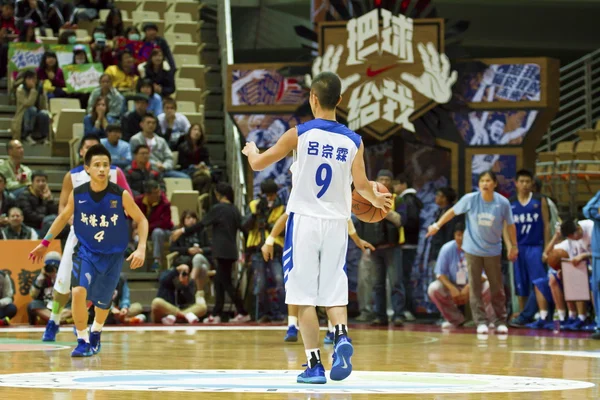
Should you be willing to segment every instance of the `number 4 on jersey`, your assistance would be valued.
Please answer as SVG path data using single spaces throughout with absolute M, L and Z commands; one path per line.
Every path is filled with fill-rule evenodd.
M 105 231 L 103 230 L 101 230 L 94 235 L 94 239 L 95 239 L 99 242 L 100 242 L 104 239 L 104 235 Z

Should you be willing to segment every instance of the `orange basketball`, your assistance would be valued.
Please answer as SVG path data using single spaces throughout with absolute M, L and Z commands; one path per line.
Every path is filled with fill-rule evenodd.
M 381 209 L 374 207 L 370 202 L 365 199 L 355 190 L 352 191 L 352 212 L 360 221 L 370 223 L 378 222 L 385 218 L 387 212 Z M 389 190 L 381 183 L 370 181 L 377 184 L 377 191 L 381 193 L 389 193 Z
M 562 259 L 569 259 L 569 255 L 568 254 L 565 250 L 561 249 L 553 249 L 548 255 L 547 262 L 548 266 L 549 266 L 555 270 L 561 270 L 561 263 Z

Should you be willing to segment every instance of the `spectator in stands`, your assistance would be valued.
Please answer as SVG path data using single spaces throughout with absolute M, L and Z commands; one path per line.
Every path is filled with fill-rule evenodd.
M 8 218 L 9 211 L 11 208 L 16 206 L 16 201 L 15 197 L 6 190 L 6 178 L 4 174 L 0 173 L 0 227 L 4 227 L 9 223 Z
M 106 34 L 106 39 L 112 40 L 117 37 L 124 37 L 125 34 L 121 11 L 116 7 L 112 7 L 110 11 L 106 18 L 104 26 L 104 30 Z
M 112 65 L 105 69 L 105 73 L 111 76 L 114 87 L 120 91 L 127 91 L 131 92 L 135 90 L 138 78 L 137 71 L 131 51 L 125 49 L 120 52 L 118 56 L 118 61 L 117 65 Z
M 138 70 L 140 77 L 149 79 L 153 82 L 154 88 L 154 92 L 164 97 L 167 97 L 174 93 L 175 89 L 174 70 L 172 70 L 168 62 L 164 58 L 164 54 L 160 48 L 154 48 L 151 53 L 150 57 L 148 61 L 139 65 Z
M 504 197 L 495 192 L 497 185 L 497 179 L 495 173 L 491 171 L 485 171 L 479 175 L 479 191 L 465 195 L 437 221 L 428 227 L 427 237 L 434 235 L 449 221 L 456 215 L 466 214 L 467 225 L 463 247 L 468 269 L 468 278 L 470 283 L 469 299 L 474 320 L 478 326 L 477 333 L 482 334 L 488 334 L 488 322 L 494 324 L 497 333 L 509 333 L 506 324 L 506 303 L 502 272 L 500 263 L 501 259 L 503 228 L 507 225 L 509 239 L 511 247 L 507 249 L 509 259 L 514 262 L 518 255 L 517 239 L 516 230 L 509 201 Z M 483 270 L 489 282 L 492 302 L 496 317 L 488 321 L 484 309 L 481 294 L 482 285 L 480 279 Z
M 144 323 L 147 319 L 143 313 L 143 308 L 141 304 L 137 302 L 132 304 L 130 298 L 130 291 L 127 280 L 122 273 L 113 295 L 110 312 L 107 318 L 106 324 L 115 324 L 119 323 L 132 324 Z
M 131 138 L 139 132 L 143 118 L 147 113 L 147 108 L 149 99 L 146 95 L 139 93 L 132 96 L 128 96 L 127 100 L 134 100 L 134 110 L 131 111 L 125 114 L 121 120 L 122 131 L 123 135 L 123 140 L 130 142 Z M 156 125 L 155 134 L 160 132 L 158 125 Z
M 16 93 L 16 112 L 11 127 L 13 139 L 22 139 L 31 144 L 36 144 L 39 140 L 43 144 L 49 144 L 50 120 L 47 103 L 47 98 L 43 93 L 42 84 L 38 81 L 36 73 L 31 70 L 26 70 L 23 74 L 23 83 L 18 86 Z
M 28 43 L 37 43 L 41 45 L 42 41 L 36 37 L 35 31 L 36 23 L 30 19 L 26 19 L 21 22 L 17 21 L 17 25 L 19 29 L 19 33 L 18 37 L 13 42 Z
M 57 272 L 61 259 L 61 254 L 55 251 L 51 251 L 46 254 L 44 258 L 44 265 L 39 274 L 33 282 L 29 293 L 33 300 L 27 307 L 30 325 L 35 325 L 39 322 L 46 325 L 51 316 L 51 312 L 53 296 L 53 288 L 56 280 Z M 67 319 L 71 317 L 71 312 L 70 307 L 64 309 L 60 315 L 60 320 L 64 323 Z
M 210 268 L 211 250 L 211 246 L 207 230 L 203 229 L 198 232 L 182 237 L 171 243 L 170 252 L 178 252 L 181 257 L 190 257 L 185 264 L 192 265 L 191 278 L 194 282 L 197 290 L 195 295 L 196 299 L 196 304 L 206 304 L 204 298 L 204 288 L 207 282 Z M 198 216 L 194 211 L 184 210 L 180 216 L 180 224 L 178 228 L 186 227 L 189 228 L 195 225 L 198 221 Z
M 96 102 L 96 99 L 101 96 L 108 100 L 108 112 L 106 113 L 107 117 L 110 117 L 116 121 L 120 120 L 124 107 L 125 99 L 121 93 L 112 86 L 112 77 L 107 74 L 102 74 L 99 81 L 100 87 L 93 90 L 90 96 L 87 110 L 88 114 L 92 114 L 93 106 Z
M 18 206 L 23 210 L 25 223 L 38 231 L 39 236 L 44 236 L 50 227 L 57 215 L 58 211 L 58 203 L 54 198 L 50 189 L 47 183 L 48 177 L 46 173 L 41 171 L 34 171 L 31 177 L 32 183 L 27 190 L 23 191 L 17 199 Z
M 183 141 L 178 146 L 179 163 L 182 170 L 192 176 L 199 170 L 208 170 L 208 165 L 210 165 L 210 159 L 209 152 L 205 144 L 205 136 L 204 132 L 199 124 L 194 124 L 189 128 L 189 132 L 183 137 Z
M 107 148 L 111 155 L 112 164 L 116 165 L 124 170 L 131 164 L 132 160 L 131 152 L 129 143 L 121 140 L 122 131 L 121 130 L 121 126 L 117 124 L 109 124 L 106 128 L 106 133 L 107 137 L 101 139 L 101 144 Z
M 125 29 L 124 36 L 117 38 L 113 41 L 116 53 L 125 50 L 130 51 L 134 59 L 135 68 L 137 74 L 137 66 L 146 61 L 150 54 L 151 49 L 144 49 L 144 43 L 141 39 L 140 31 L 134 26 L 130 26 Z
M 58 33 L 61 28 L 64 29 L 70 28 L 72 25 L 72 19 L 74 8 L 74 6 L 70 0 L 46 0 L 46 4 L 48 5 L 48 10 L 47 17 L 48 25 L 53 29 L 54 33 Z
M 36 70 L 39 81 L 43 84 L 44 91 L 47 95 L 49 99 L 55 97 L 66 97 L 67 95 L 64 89 L 66 85 L 62 69 L 59 67 L 56 53 L 52 51 L 46 51 L 42 57 L 40 63 L 40 65 Z
M 24 156 L 24 151 L 22 143 L 18 140 L 12 140 L 7 143 L 8 160 L 3 160 L 0 164 L 0 173 L 6 178 L 6 188 L 16 199 L 31 183 L 31 169 L 22 163 Z
M 1 230 L 2 239 L 7 240 L 38 240 L 38 235 L 35 230 L 23 224 L 24 217 L 23 212 L 20 208 L 14 207 L 9 210 L 8 217 L 9 222 L 7 226 L 3 227 Z
M 104 27 L 100 26 L 96 26 L 93 31 L 91 38 L 90 47 L 92 58 L 94 63 L 102 63 L 105 69 L 109 66 L 113 64 L 113 49 L 111 45 L 107 43 L 107 39 Z
M 171 50 L 166 40 L 158 35 L 158 28 L 156 24 L 152 22 L 148 22 L 143 25 L 143 30 L 145 35 L 144 40 L 145 44 L 150 44 L 161 49 L 165 58 L 169 64 L 171 70 L 174 71 L 176 70 L 176 66 L 174 60 Z
M 14 291 L 9 274 L 0 269 L 0 326 L 9 324 L 11 318 L 15 316 L 17 312 L 17 306 L 13 303 Z
M 191 126 L 189 121 L 185 115 L 176 112 L 177 110 L 177 105 L 175 100 L 170 98 L 165 98 L 163 101 L 163 112 L 158 115 L 158 123 L 160 128 L 161 134 L 169 144 L 170 148 L 173 150 L 177 150 L 178 145 L 182 142 L 182 137 L 190 131 Z
M 115 123 L 115 119 L 107 115 L 108 108 L 107 105 L 107 101 L 105 97 L 100 96 L 95 99 L 95 102 L 92 106 L 92 111 L 84 117 L 83 124 L 84 122 L 84 135 L 94 134 L 101 138 L 106 138 L 106 130 L 109 125 Z
M 454 236 L 455 225 L 462 223 L 464 224 L 464 216 L 458 216 L 442 227 L 438 233 L 430 239 L 429 261 L 434 263 L 437 259 L 439 252 L 444 244 L 452 240 Z M 453 206 L 457 196 L 456 191 L 450 187 L 443 187 L 436 190 L 435 202 L 438 207 L 434 215 L 434 220 L 438 220 L 449 208 Z
M 125 174 L 128 182 L 135 196 L 144 193 L 144 183 L 151 180 L 157 181 L 164 188 L 164 183 L 161 171 L 150 163 L 150 151 L 148 145 L 142 144 L 134 148 L 134 159 L 129 167 L 125 168 Z
M 443 329 L 461 326 L 465 321 L 464 313 L 458 308 L 467 304 L 469 300 L 469 285 L 466 258 L 462 246 L 465 227 L 463 223 L 456 223 L 454 227 L 454 239 L 443 245 L 439 252 L 435 268 L 436 280 L 428 286 L 428 295 L 443 316 L 445 320 L 442 324 Z M 483 275 L 479 278 L 482 280 L 482 297 L 488 318 L 493 319 L 494 311 L 491 302 L 489 284 Z
M 163 248 L 165 243 L 168 242 L 173 224 L 171 218 L 171 205 L 165 194 L 157 181 L 147 181 L 144 186 L 144 194 L 140 195 L 135 198 L 136 203 L 140 209 L 145 215 L 149 223 L 149 232 L 153 245 L 153 249 L 154 263 L 151 269 L 156 270 L 160 270 L 160 263 L 164 256 Z
M 146 144 L 150 149 L 150 162 L 158 168 L 163 173 L 165 177 L 180 178 L 190 178 L 186 173 L 174 170 L 173 159 L 172 153 L 165 139 L 155 134 L 157 123 L 156 117 L 148 112 L 143 118 L 140 126 L 142 130 L 130 139 L 130 144 L 133 149 L 142 144 Z
M 404 317 L 409 321 L 416 320 L 413 314 L 414 308 L 413 300 L 412 273 L 412 269 L 416 258 L 420 231 L 420 212 L 423 207 L 423 204 L 416 194 L 416 190 L 412 186 L 412 179 L 405 174 L 401 174 L 396 177 L 396 183 L 394 190 L 397 195 L 395 203 L 396 211 L 401 215 L 401 231 L 400 235 L 402 259 L 401 263 L 402 267 L 402 279 L 403 297 L 405 302 L 404 309 Z M 402 236 L 404 236 L 404 241 L 402 244 Z
M 198 322 L 200 318 L 206 315 L 207 309 L 206 304 L 196 304 L 194 297 L 196 289 L 194 282 L 190 278 L 190 266 L 178 262 L 178 266 L 167 271 L 163 272 L 159 280 L 159 287 L 157 297 L 152 301 L 151 308 L 151 319 L 153 323 L 161 322 L 166 325 L 172 325 L 178 320 L 186 321 L 191 324 Z
M 12 0 L 5 0 L 2 4 L 0 19 L 0 76 L 6 77 L 7 73 L 9 41 L 15 40 L 19 34 L 19 31 L 16 26 L 14 16 L 14 4 Z
M 77 36 L 75 31 L 70 29 L 67 29 L 62 31 L 59 35 L 58 40 L 58 44 L 63 45 L 73 45 L 77 43 Z
M 85 47 L 81 45 L 75 45 L 73 51 L 73 59 L 72 64 L 77 65 L 88 64 L 89 62 L 85 49 Z
M 30 20 L 42 29 L 48 27 L 47 14 L 47 7 L 45 2 L 41 0 L 18 0 L 15 4 L 16 11 L 15 12 L 15 18 L 18 23 L 22 21 Z M 56 33 L 58 30 L 58 26 L 55 31 Z
M 160 95 L 154 93 L 153 83 L 150 79 L 147 78 L 138 80 L 135 92 L 145 94 L 149 99 L 147 110 L 148 112 L 152 112 L 155 116 L 157 116 L 162 113 L 163 109 L 162 99 Z
M 78 0 L 71 20 L 74 23 L 76 23 L 80 20 L 91 21 L 99 18 L 99 10 L 112 8 L 109 0 Z
M 227 293 L 236 306 L 237 313 L 232 322 L 248 322 L 250 318 L 245 309 L 241 298 L 236 291 L 232 282 L 232 275 L 233 267 L 238 258 L 238 249 L 237 244 L 238 232 L 242 229 L 241 222 L 242 218 L 240 212 L 233 203 L 234 199 L 233 188 L 228 183 L 220 182 L 215 187 L 215 196 L 218 203 L 211 208 L 202 221 L 190 227 L 184 227 L 174 230 L 171 236 L 171 241 L 176 241 L 183 235 L 190 235 L 203 229 L 208 226 L 212 226 L 213 237 L 212 242 L 212 252 L 217 273 L 214 282 L 216 297 L 215 305 L 209 317 L 204 320 L 205 323 L 219 323 L 222 317 L 225 295 Z

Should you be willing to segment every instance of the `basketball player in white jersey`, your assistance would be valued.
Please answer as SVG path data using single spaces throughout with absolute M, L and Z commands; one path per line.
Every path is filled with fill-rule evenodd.
M 288 217 L 283 257 L 284 277 L 287 304 L 297 305 L 299 309 L 299 323 L 308 361 L 307 369 L 297 377 L 297 383 L 326 383 L 325 371 L 321 361 L 319 347 L 319 325 L 315 306 L 325 307 L 329 318 L 335 326 L 334 353 L 330 379 L 342 380 L 349 376 L 352 370 L 351 359 L 353 348 L 348 338 L 347 323 L 348 283 L 345 271 L 345 263 L 348 235 L 347 221 L 351 215 L 351 185 L 353 181 L 356 191 L 377 208 L 388 209 L 392 206 L 391 194 L 377 193 L 366 177 L 364 161 L 364 147 L 360 136 L 343 125 L 336 122 L 336 108 L 341 100 L 341 81 L 335 73 L 324 72 L 313 78 L 309 99 L 310 105 L 315 119 L 287 130 L 273 147 L 260 154 L 255 143 L 249 141 L 243 150 L 253 170 L 258 171 L 282 159 L 292 151 L 296 151 L 297 162 L 293 177 L 293 185 L 287 208 Z
M 69 300 L 71 288 L 71 280 L 73 264 L 72 259 L 74 248 L 77 244 L 77 240 L 72 223 L 70 229 L 65 245 L 57 274 L 53 292 L 52 312 L 43 335 L 42 341 L 55 341 L 55 337 L 59 330 L 60 318 L 63 309 Z M 68 172 L 64 177 L 59 202 L 59 214 L 64 208 L 73 189 L 91 180 L 83 165 L 79 165 Z M 122 171 L 117 166 L 111 166 L 109 174 L 109 178 L 111 182 L 116 183 L 131 194 L 131 190 Z M 98 136 L 94 135 L 87 135 L 82 138 L 79 148 L 79 152 L 80 160 L 83 160 L 88 149 L 94 145 L 100 144 L 100 140 Z

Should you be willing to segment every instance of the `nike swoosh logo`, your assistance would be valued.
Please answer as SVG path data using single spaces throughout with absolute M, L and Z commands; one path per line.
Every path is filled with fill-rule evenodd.
M 88 201 L 83 201 L 79 200 L 78 203 L 80 204 L 85 203 Z
M 343 369 L 347 369 L 348 367 L 347 363 L 344 357 L 341 357 L 343 362 L 343 366 L 342 367 Z
M 106 304 L 101 302 L 99 301 L 98 300 L 98 304 L 103 305 L 104 305 Z
M 382 68 L 373 70 L 370 65 L 367 69 L 366 74 L 369 77 L 374 77 L 384 72 L 397 67 L 401 65 L 396 63 Z

